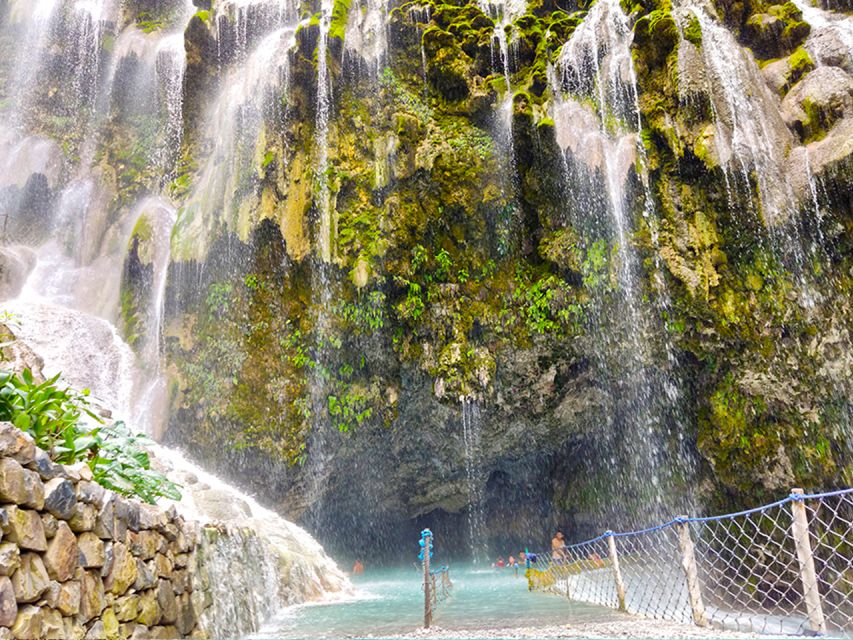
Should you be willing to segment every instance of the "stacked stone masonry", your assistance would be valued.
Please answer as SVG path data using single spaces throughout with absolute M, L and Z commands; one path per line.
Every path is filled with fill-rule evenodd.
M 202 525 L 184 520 L 173 508 L 163 509 L 124 498 L 93 482 L 91 470 L 83 463 L 67 467 L 53 463 L 45 452 L 35 446 L 32 439 L 9 423 L 0 423 L 0 591 L 0 639 L 109 640 L 206 637 L 199 622 L 202 612 L 212 605 L 209 587 L 197 553 Z

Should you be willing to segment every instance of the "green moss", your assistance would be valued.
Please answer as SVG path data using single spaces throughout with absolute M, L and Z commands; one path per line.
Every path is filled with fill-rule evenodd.
M 682 32 L 685 39 L 698 47 L 702 47 L 702 35 L 701 26 L 697 17 L 692 15 L 691 16 L 686 26 L 684 27 Z
M 349 10 L 351 5 L 351 0 L 334 0 L 333 9 L 329 27 L 329 37 L 343 41 L 345 36 L 348 19 Z

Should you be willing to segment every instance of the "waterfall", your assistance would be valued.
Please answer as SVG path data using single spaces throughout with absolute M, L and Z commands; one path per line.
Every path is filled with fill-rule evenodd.
M 638 208 L 656 241 L 656 219 L 646 171 L 647 161 L 639 136 L 641 127 L 636 76 L 631 57 L 632 25 L 616 0 L 599 0 L 560 51 L 556 69 L 550 69 L 550 81 L 555 98 L 552 107 L 558 145 L 563 150 L 564 170 L 569 188 L 566 216 L 581 233 L 581 241 L 586 255 L 584 279 L 592 297 L 589 329 L 597 341 L 597 365 L 608 386 L 613 409 L 607 418 L 610 425 L 595 441 L 599 451 L 627 469 L 633 482 L 645 487 L 639 499 L 645 508 L 662 509 L 667 486 L 692 467 L 680 443 L 672 446 L 670 434 L 680 432 L 682 418 L 680 382 L 675 374 L 648 365 L 659 342 L 672 369 L 676 366 L 674 350 L 666 335 L 660 335 L 658 316 L 668 310 L 669 298 L 662 278 L 658 279 L 653 305 L 644 303 L 639 257 L 633 247 L 634 209 L 630 204 L 638 187 L 643 200 Z M 640 185 L 632 185 L 635 174 Z
M 34 96 L 10 106 L 20 112 L 20 131 L 3 131 L 0 142 L 14 154 L 2 163 L 14 163 L 15 174 L 4 175 L 3 183 L 28 184 L 34 174 L 43 177 L 54 197 L 50 201 L 38 237 L 21 234 L 15 240 L 33 245 L 31 264 L 19 295 L 2 306 L 17 322 L 16 333 L 44 358 L 46 375 L 61 373 L 64 384 L 91 389 L 93 401 L 135 429 L 157 436 L 167 410 L 167 388 L 161 361 L 164 303 L 173 231 L 180 217 L 173 202 L 159 189 L 170 179 L 183 142 L 183 97 L 186 57 L 182 32 L 195 10 L 189 3 L 173 29 L 147 32 L 130 23 L 106 47 L 107 35 L 117 22 L 114 3 L 77 1 L 56 7 L 42 2 L 27 17 L 26 38 L 43 30 L 41 49 L 59 48 L 70 52 L 70 61 L 62 62 L 70 91 L 56 102 L 56 115 L 74 114 L 82 153 L 71 162 L 58 160 L 59 146 L 28 131 L 34 111 L 30 105 L 49 82 L 20 81 L 33 86 L 12 91 Z M 188 516 L 208 521 L 218 499 L 242 512 L 222 526 L 227 535 L 205 528 L 201 552 L 216 601 L 205 613 L 204 625 L 215 635 L 250 633 L 280 608 L 347 587 L 347 581 L 310 535 L 189 462 L 182 453 L 151 445 L 156 462 L 184 486 L 184 498 L 177 507 Z M 192 191 L 196 205 L 213 209 L 231 208 L 227 189 L 237 184 L 238 175 L 255 161 L 257 140 L 265 117 L 278 102 L 279 92 L 287 87 L 288 55 L 294 44 L 293 28 L 280 27 L 289 4 L 234 2 L 246 16 L 238 31 L 247 53 L 211 108 L 212 153 Z M 122 206 L 111 205 L 114 196 L 99 164 L 99 153 L 109 154 L 109 140 L 117 128 L 137 143 L 140 175 L 149 170 L 155 175 L 132 194 Z M 113 324 L 129 242 L 134 242 L 151 277 L 140 288 L 141 334 L 134 352 Z M 263 4 L 267 22 L 251 8 L 256 4 Z M 43 67 L 56 73 L 46 52 Z
M 485 518 L 485 481 L 482 468 L 481 418 L 479 405 L 476 399 L 463 396 L 461 398 L 462 429 L 468 503 L 467 516 L 470 552 L 475 563 L 486 560 L 489 556 L 486 536 L 487 532 Z
M 298 18 L 298 3 L 294 0 L 226 0 L 215 3 L 214 19 L 220 66 L 232 62 L 243 63 L 250 54 L 257 39 L 266 35 L 271 31 L 286 25 L 295 25 Z
M 811 0 L 792 0 L 794 4 L 802 13 L 804 20 L 812 26 L 813 30 L 821 34 L 828 33 L 835 37 L 846 48 L 850 66 L 853 65 L 853 19 L 848 15 L 823 10 L 811 4 Z M 825 64 L 820 52 L 811 42 L 814 37 L 814 32 L 806 42 L 806 46 L 817 65 Z
M 723 172 L 731 213 L 737 217 L 744 208 L 767 228 L 772 249 L 798 280 L 804 305 L 811 306 L 814 293 L 805 278 L 806 259 L 797 218 L 797 199 L 792 189 L 788 174 L 787 162 L 794 140 L 750 53 L 740 47 L 731 33 L 702 7 L 688 2 L 681 10 L 683 20 L 696 19 L 702 32 L 701 56 L 692 56 L 690 66 L 683 59 L 680 63 L 680 83 L 687 87 L 695 87 L 694 77 L 704 78 L 700 88 L 709 98 L 715 126 L 713 142 L 716 158 Z M 683 39 L 678 51 L 680 58 L 695 50 L 695 46 Z M 753 181 L 761 209 L 755 210 L 752 204 Z M 703 73 L 692 66 L 697 60 L 702 66 Z M 690 92 L 681 96 L 685 102 L 691 99 Z
M 409 14 L 413 22 L 417 25 L 417 29 L 419 44 L 423 79 L 425 91 L 427 87 L 427 60 L 426 53 L 423 41 L 423 35 L 425 28 L 421 25 L 429 24 L 431 17 L 431 6 L 427 5 L 413 5 L 409 7 Z
M 163 172 L 163 182 L 167 181 L 174 176 L 174 165 L 183 140 L 184 127 L 183 120 L 183 84 L 186 67 L 186 54 L 182 34 L 174 34 L 163 39 L 157 49 L 156 71 L 161 97 L 160 102 L 164 107 L 164 121 L 162 142 L 158 151 L 158 164 Z
M 363 60 L 370 74 L 375 78 L 381 72 L 387 59 L 388 39 L 386 20 L 389 10 L 389 0 L 355 0 L 349 8 L 347 25 L 344 37 L 344 56 L 353 60 L 356 66 L 360 65 Z
M 331 82 L 328 69 L 328 39 L 333 7 L 333 0 L 321 0 L 320 32 L 317 50 L 317 93 L 315 133 L 316 155 L 315 161 L 316 165 L 317 196 L 319 215 L 318 247 L 320 256 L 324 262 L 330 262 L 332 257 L 332 231 L 330 194 L 328 181 L 329 123 L 331 104 Z
M 506 30 L 511 28 L 515 20 L 523 15 L 527 9 L 526 0 L 478 0 L 478 4 L 483 12 L 495 21 L 495 25 L 492 38 L 493 45 L 497 40 L 500 65 L 506 83 L 504 99 L 504 103 L 501 108 L 505 126 L 511 129 L 512 105 L 511 66 L 512 68 L 511 43 Z M 494 45 L 493 48 L 493 69 L 494 67 Z
M 515 229 L 514 218 L 518 210 L 516 187 L 518 176 L 515 153 L 513 128 L 514 98 L 511 75 L 514 63 L 513 56 L 513 43 L 507 33 L 513 26 L 515 20 L 523 15 L 527 9 L 526 0 L 478 0 L 478 5 L 483 13 L 490 17 L 495 24 L 490 44 L 491 48 L 492 67 L 495 72 L 499 70 L 503 75 L 505 87 L 499 103 L 496 108 L 496 120 L 493 134 L 505 158 L 503 186 L 502 190 L 506 192 L 511 204 L 500 221 L 496 230 L 499 245 L 507 251 L 512 242 L 512 235 Z M 497 61 L 495 54 L 495 41 L 497 45 Z
M 179 213 L 172 248 L 179 256 L 188 257 L 206 253 L 212 239 L 211 235 L 219 224 L 224 223 L 246 239 L 251 222 L 239 206 L 242 197 L 253 180 L 263 160 L 259 146 L 259 138 L 263 128 L 265 116 L 281 106 L 279 91 L 286 87 L 289 75 L 289 54 L 295 44 L 294 27 L 284 26 L 265 36 L 242 64 L 238 64 L 230 71 L 209 111 L 204 128 L 209 140 L 209 152 L 202 162 L 200 171 L 193 182 L 191 192 Z

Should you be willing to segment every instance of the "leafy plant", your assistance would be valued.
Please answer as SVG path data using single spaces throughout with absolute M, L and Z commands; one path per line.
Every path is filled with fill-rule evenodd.
M 96 481 L 103 486 L 123 495 L 137 497 L 150 504 L 154 504 L 159 497 L 164 497 L 174 500 L 180 500 L 181 496 L 178 486 L 156 471 L 151 469 L 150 456 L 143 447 L 148 438 L 140 434 L 133 434 L 123 422 L 116 422 L 111 425 L 95 430 L 91 436 L 94 440 L 88 462 Z
M 145 436 L 132 434 L 122 422 L 101 426 L 104 422 L 88 407 L 88 389 L 81 393 L 58 386 L 59 374 L 41 383 L 36 382 L 30 370 L 24 370 L 20 376 L 10 371 L 0 371 L 0 420 L 8 421 L 33 437 L 37 445 L 46 451 L 56 463 L 67 464 L 85 460 L 99 484 L 124 495 L 138 498 L 153 504 L 160 496 L 180 500 L 178 487 L 161 474 L 151 469 L 149 454 L 141 447 L 146 440 Z

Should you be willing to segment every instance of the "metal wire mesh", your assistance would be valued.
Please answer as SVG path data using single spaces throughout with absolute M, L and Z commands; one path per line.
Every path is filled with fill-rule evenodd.
M 838 637 L 853 637 L 853 488 L 808 496 L 797 493 L 772 504 L 742 512 L 712 517 L 678 518 L 647 530 L 607 534 L 546 554 L 535 555 L 527 571 L 530 590 L 550 591 L 574 600 L 621 609 L 647 617 L 713 626 L 729 630 L 784 634 L 826 634 Z

